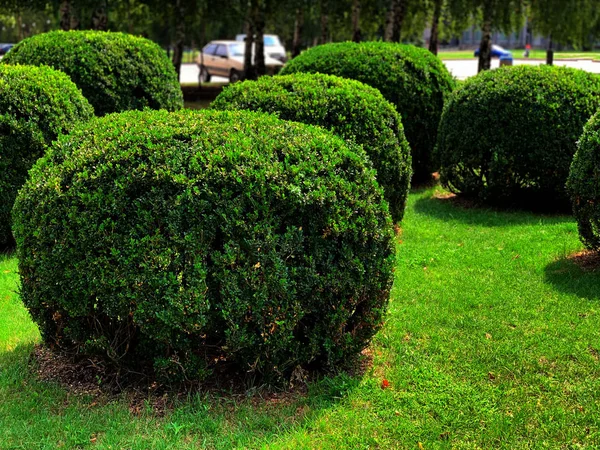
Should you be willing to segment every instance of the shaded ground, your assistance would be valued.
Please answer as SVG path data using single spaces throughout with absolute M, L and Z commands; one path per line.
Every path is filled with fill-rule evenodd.
M 182 89 L 184 98 L 184 103 L 186 108 L 195 109 L 202 109 L 207 108 L 212 101 L 219 95 L 225 85 L 220 83 L 207 83 L 200 86 L 194 84 L 182 85 Z

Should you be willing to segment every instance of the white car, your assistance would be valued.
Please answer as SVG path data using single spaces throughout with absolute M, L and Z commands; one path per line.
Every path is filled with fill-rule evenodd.
M 200 83 L 209 82 L 212 76 L 220 76 L 229 78 L 229 82 L 234 82 L 239 81 L 243 73 L 244 67 L 245 43 L 237 41 L 218 40 L 209 42 L 202 50 L 197 59 L 197 63 L 199 67 L 199 79 Z M 279 72 L 283 65 L 281 61 L 265 56 L 265 63 L 267 74 L 274 75 Z
M 269 56 L 271 58 L 276 59 L 284 63 L 285 63 L 287 59 L 286 50 L 281 41 L 277 35 L 265 34 L 263 37 L 265 56 Z M 237 34 L 236 37 L 236 41 L 245 42 L 246 34 Z

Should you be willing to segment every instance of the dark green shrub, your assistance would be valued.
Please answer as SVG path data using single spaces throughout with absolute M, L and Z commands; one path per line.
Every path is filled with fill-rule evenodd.
M 60 139 L 46 157 L 35 165 L 16 202 L 14 212 L 22 298 L 47 341 L 65 349 L 74 346 L 87 351 L 100 351 L 124 364 L 149 362 L 166 376 L 202 377 L 220 359 L 236 364 L 240 370 L 285 377 L 297 366 L 335 366 L 363 348 L 382 323 L 392 283 L 394 248 L 390 217 L 374 172 L 360 147 L 349 148 L 343 140 L 321 129 L 252 112 L 173 112 L 129 112 L 98 119 Z
M 286 76 L 263 77 L 256 81 L 248 81 L 231 85 L 218 96 L 211 106 L 217 109 L 243 109 L 272 113 L 283 119 L 321 126 L 330 130 L 342 138 L 362 145 L 377 171 L 377 180 L 384 190 L 384 196 L 388 201 L 393 220 L 400 221 L 403 217 L 411 174 L 410 148 L 404 134 L 400 118 L 393 105 L 386 101 L 377 90 L 354 80 L 348 80 L 333 76 L 318 74 L 295 74 Z
M 545 66 L 515 66 L 484 72 L 468 80 L 456 90 L 447 104 L 440 123 L 437 152 L 440 159 L 442 184 L 454 192 L 461 193 L 494 203 L 536 205 L 540 202 L 557 206 L 566 202 L 565 184 L 578 139 L 587 120 L 600 106 L 600 77 L 580 70 Z
M 454 80 L 440 59 L 424 49 L 408 45 L 377 42 L 354 43 L 348 42 L 328 44 L 311 48 L 287 63 L 281 72 L 282 75 L 299 72 L 324 73 L 357 80 L 380 90 L 384 97 L 395 105 L 402 118 L 405 133 L 412 151 L 413 179 L 419 182 L 427 179 L 436 168 L 432 163 L 431 155 L 435 145 L 437 129 L 445 98 L 454 88 Z
M 80 91 L 65 74 L 46 67 L 18 66 L 0 65 L 0 246 L 12 243 L 11 222 L 11 211 L 18 190 L 24 183 L 29 169 L 43 154 L 46 148 L 59 134 L 68 132 L 80 121 L 85 121 L 93 117 L 93 110 Z
M 596 113 L 587 124 L 578 143 L 578 147 L 573 160 L 567 182 L 567 189 L 570 196 L 574 214 L 578 224 L 579 234 L 582 241 L 587 248 L 595 250 L 600 250 L 600 114 Z
M 54 31 L 37 35 L 19 42 L 1 61 L 8 64 L 48 65 L 69 75 L 74 83 L 82 90 L 83 94 L 94 107 L 96 115 L 101 116 L 109 113 L 143 108 L 177 110 L 183 108 L 183 99 L 181 89 L 173 66 L 166 54 L 158 45 L 147 39 L 121 33 L 90 31 Z

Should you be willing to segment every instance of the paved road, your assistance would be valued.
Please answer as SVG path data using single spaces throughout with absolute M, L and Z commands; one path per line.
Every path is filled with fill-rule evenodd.
M 464 79 L 477 74 L 478 61 L 475 58 L 471 60 L 449 60 L 443 61 L 452 74 L 459 79 Z M 560 66 L 564 66 L 582 69 L 594 73 L 600 73 L 600 62 L 594 62 L 591 60 L 580 60 L 572 61 L 561 60 L 555 61 L 555 65 Z M 545 64 L 545 60 L 514 59 L 514 64 L 517 65 L 523 64 L 530 65 L 536 65 Z M 497 68 L 499 65 L 499 61 L 495 58 L 492 62 L 492 68 Z
M 197 64 L 182 64 L 180 81 L 183 85 L 183 83 L 198 83 L 199 70 Z M 220 82 L 227 83 L 229 78 L 214 76 L 211 78 L 211 82 Z
M 478 62 L 476 58 L 468 60 L 446 60 L 444 62 L 452 74 L 461 80 L 477 74 L 477 70 Z M 564 61 L 555 61 L 556 65 L 578 68 L 591 72 L 600 74 L 600 62 L 594 62 L 591 60 Z M 181 83 L 196 83 L 198 80 L 198 68 L 196 64 L 183 64 L 181 72 Z M 543 64 L 546 62 L 542 60 L 514 59 L 514 65 L 522 64 L 535 65 Z M 211 81 L 227 83 L 228 79 L 223 77 L 213 77 Z M 497 68 L 499 64 L 499 60 L 495 59 L 492 62 L 492 67 Z

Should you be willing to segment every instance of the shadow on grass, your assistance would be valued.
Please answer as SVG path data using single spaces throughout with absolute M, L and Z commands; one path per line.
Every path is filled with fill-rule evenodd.
M 30 380 L 32 374 L 28 370 L 31 355 L 34 347 L 34 343 L 29 343 L 25 344 L 19 344 L 13 349 L 5 351 L 0 351 L 0 389 L 14 384 L 15 385 Z
M 499 227 L 519 225 L 537 225 L 542 221 L 546 224 L 558 224 L 572 221 L 573 219 L 563 211 L 558 213 L 549 213 L 543 210 L 539 212 L 533 212 L 520 209 L 502 209 L 485 205 L 461 196 L 439 191 L 434 191 L 431 196 L 418 199 L 415 204 L 415 211 L 445 221 L 459 221 L 466 224 L 490 227 Z M 419 191 L 412 191 L 418 194 Z
M 545 268 L 545 281 L 551 284 L 558 290 L 563 293 L 574 294 L 580 297 L 592 300 L 600 299 L 600 253 L 590 252 L 583 251 L 557 260 L 549 264 Z
M 0 439 L 0 448 L 4 445 L 27 448 L 31 444 L 50 437 L 56 442 L 68 442 L 72 436 L 84 436 L 89 443 L 89 436 L 99 436 L 97 444 L 122 448 L 140 440 L 154 449 L 152 443 L 171 448 L 195 448 L 207 446 L 214 448 L 244 447 L 283 438 L 307 427 L 319 419 L 326 410 L 333 408 L 359 386 L 362 377 L 351 376 L 345 373 L 309 382 L 304 392 L 271 392 L 251 391 L 243 395 L 198 390 L 194 392 L 172 392 L 155 398 L 147 392 L 122 392 L 118 396 L 74 394 L 56 382 L 47 382 L 40 380 L 39 368 L 32 356 L 34 344 L 22 344 L 11 350 L 0 352 L 0 394 L 2 401 L 0 416 L 11 417 L 2 427 L 6 427 Z M 27 437 L 22 434 L 23 428 L 28 430 Z M 66 430 L 63 423 L 70 423 Z M 101 438 L 105 431 L 108 437 Z

